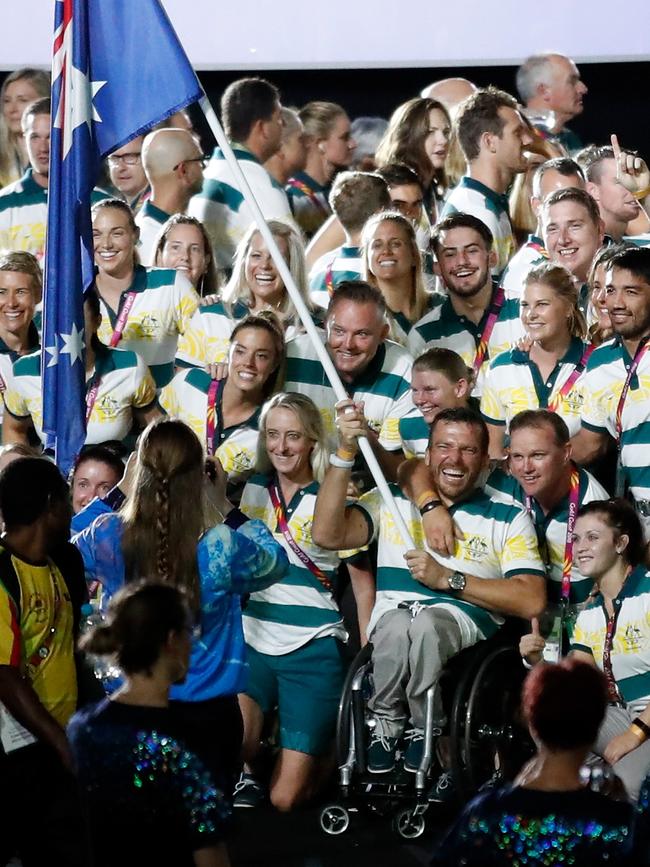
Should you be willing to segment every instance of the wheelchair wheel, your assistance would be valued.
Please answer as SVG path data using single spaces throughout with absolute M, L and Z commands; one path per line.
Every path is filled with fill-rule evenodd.
M 401 838 L 409 840 L 419 838 L 423 833 L 426 826 L 426 820 L 423 812 L 418 812 L 418 807 L 401 809 L 393 818 L 393 827 L 395 831 Z
M 368 642 L 360 651 L 351 663 L 344 682 L 338 709 L 336 736 L 336 751 L 337 763 L 339 767 L 346 761 L 350 745 L 352 702 L 352 683 L 359 669 L 371 659 L 372 645 Z
M 330 835 L 339 835 L 344 833 L 348 828 L 350 824 L 350 815 L 347 809 L 338 804 L 333 804 L 324 807 L 321 811 L 320 816 L 320 825 L 323 831 Z
M 517 649 L 510 646 L 497 646 L 468 670 L 458 686 L 452 710 L 451 723 L 451 748 L 452 770 L 460 799 L 464 802 L 474 796 L 481 787 L 512 779 L 532 752 L 527 731 L 519 720 L 521 688 L 525 674 Z

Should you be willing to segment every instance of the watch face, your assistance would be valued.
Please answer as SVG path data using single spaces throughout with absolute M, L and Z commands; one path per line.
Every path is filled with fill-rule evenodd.
M 463 573 L 456 571 L 449 576 L 448 582 L 451 589 L 459 591 L 464 589 L 466 585 L 466 579 Z

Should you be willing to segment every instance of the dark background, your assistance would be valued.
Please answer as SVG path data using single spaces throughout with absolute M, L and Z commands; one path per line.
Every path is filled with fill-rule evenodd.
M 230 82 L 247 75 L 260 75 L 275 84 L 280 90 L 283 105 L 298 107 L 312 99 L 322 99 L 341 103 L 352 119 L 361 115 L 377 115 L 388 118 L 396 106 L 419 93 L 424 86 L 441 78 L 461 75 L 479 86 L 495 85 L 517 96 L 515 85 L 516 66 L 437 68 L 396 68 L 386 69 L 320 70 L 209 71 L 197 73 L 217 113 L 221 94 Z M 584 113 L 568 124 L 585 143 L 609 144 L 609 135 L 616 131 L 622 146 L 636 150 L 650 159 L 650 106 L 648 102 L 648 86 L 650 82 L 650 62 L 580 64 L 581 77 L 589 89 L 584 101 Z M 195 124 L 203 131 L 198 117 Z
M 399 104 L 418 94 L 424 86 L 438 79 L 453 76 L 466 77 L 478 86 L 493 84 L 515 95 L 515 66 L 435 67 L 426 68 L 273 70 L 199 71 L 198 75 L 216 111 L 223 91 L 230 82 L 247 75 L 261 75 L 278 86 L 284 105 L 299 107 L 314 98 L 342 103 L 352 119 L 361 115 L 377 115 L 387 118 Z M 583 80 L 589 88 L 583 114 L 569 124 L 585 143 L 609 143 L 610 133 L 616 132 L 622 145 L 650 158 L 650 109 L 647 92 L 650 81 L 650 62 L 602 63 L 581 64 L 580 69 Z M 192 110 L 193 119 L 204 140 L 207 149 L 213 139 L 198 110 Z M 0 71 L 0 81 L 6 76 L 6 71 Z

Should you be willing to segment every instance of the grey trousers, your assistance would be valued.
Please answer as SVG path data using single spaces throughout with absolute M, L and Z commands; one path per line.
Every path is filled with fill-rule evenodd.
M 464 647 L 458 623 L 450 612 L 437 606 L 422 607 L 414 619 L 409 609 L 398 609 L 387 612 L 379 620 L 370 638 L 373 644 L 373 670 L 374 694 L 369 702 L 369 708 L 373 715 L 382 721 L 387 734 L 397 737 L 403 729 L 407 718 L 407 707 L 413 725 L 418 728 L 424 728 L 426 694 L 429 688 L 436 685 L 446 662 Z M 445 721 L 439 689 L 434 694 L 434 722 L 443 725 Z
M 650 771 L 650 741 L 646 741 L 613 765 L 613 770 L 624 784 L 630 800 L 637 802 L 641 786 L 646 776 Z M 594 747 L 594 752 L 602 757 L 607 745 L 612 738 L 625 732 L 637 714 L 633 714 L 628 708 L 609 705 Z

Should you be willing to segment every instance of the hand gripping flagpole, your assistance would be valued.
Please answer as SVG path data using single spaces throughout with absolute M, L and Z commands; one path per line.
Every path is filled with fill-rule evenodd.
M 349 399 L 337 372 L 313 322 L 310 314 L 295 284 L 289 268 L 280 251 L 251 189 L 239 165 L 223 129 L 205 93 L 200 102 L 201 107 L 208 123 L 246 201 L 252 211 L 258 229 L 265 242 L 300 318 L 312 342 L 338 401 Z M 396 504 L 376 457 L 366 437 L 359 437 L 359 446 L 376 485 L 389 512 L 392 516 L 405 543 L 410 549 L 415 547 L 405 522 L 397 508 Z

